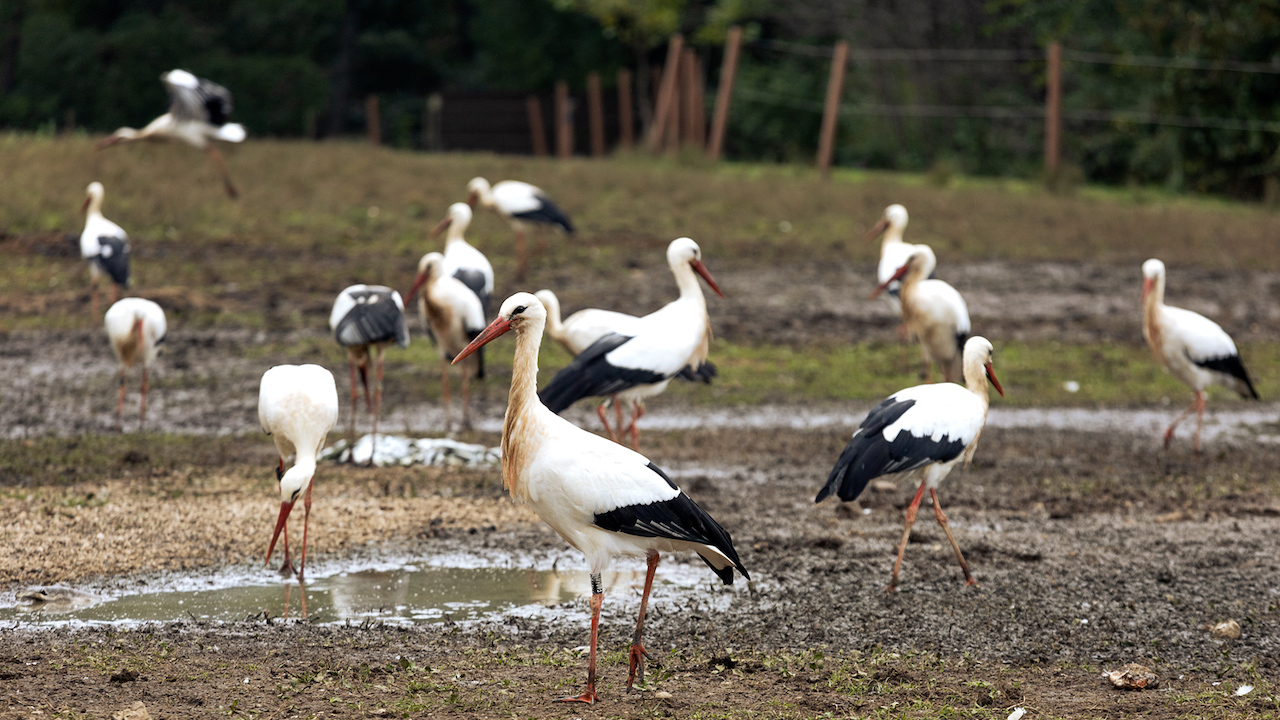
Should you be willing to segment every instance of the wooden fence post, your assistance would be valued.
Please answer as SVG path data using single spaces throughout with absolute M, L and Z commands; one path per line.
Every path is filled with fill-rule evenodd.
M 742 36 L 742 27 L 736 26 L 729 28 L 727 37 L 716 102 L 715 111 L 707 153 L 707 157 L 713 161 L 718 161 L 722 151 L 737 65 Z
M 694 99 L 693 107 L 695 136 L 694 142 L 700 150 L 705 148 L 707 137 L 707 128 L 705 88 L 705 79 L 701 60 L 696 53 L 693 57 Z
M 628 69 L 620 69 L 617 74 L 618 102 L 620 138 L 620 147 L 625 150 L 631 150 L 634 145 L 634 134 L 631 74 Z
M 365 106 L 368 141 L 374 145 L 380 145 L 381 136 L 379 97 L 375 94 L 371 94 L 366 97 Z
M 682 111 L 681 134 L 684 144 L 702 148 L 698 124 L 702 121 L 698 109 L 698 76 L 697 69 L 698 65 L 696 55 L 692 48 L 685 48 L 682 53 L 681 62 L 681 107 Z
M 1048 175 L 1052 177 L 1058 173 L 1060 158 L 1061 104 L 1061 44 L 1056 41 L 1049 43 L 1047 50 L 1046 90 L 1045 165 Z
M 843 86 L 848 54 L 848 42 L 841 41 L 836 43 L 832 60 L 819 142 L 817 165 L 822 178 L 829 178 Z
M 526 102 L 532 149 L 535 156 L 544 157 L 548 155 L 548 150 L 540 100 L 537 95 L 529 95 Z
M 590 141 L 591 145 L 591 152 L 593 157 L 603 157 L 605 153 L 605 145 L 603 111 L 599 72 L 592 72 L 587 75 L 586 81 L 588 98 Z
M 573 111 L 572 102 L 569 96 L 567 82 L 562 80 L 555 84 L 556 155 L 563 159 L 571 157 L 573 153 Z
M 673 132 L 677 131 L 675 123 L 669 121 L 669 116 L 673 114 L 671 111 L 678 101 L 676 94 L 680 63 L 680 56 L 683 46 L 683 38 L 679 33 L 671 37 L 659 87 L 657 106 L 654 119 L 647 142 L 648 150 L 655 154 L 661 147 L 664 130 L 670 125 Z

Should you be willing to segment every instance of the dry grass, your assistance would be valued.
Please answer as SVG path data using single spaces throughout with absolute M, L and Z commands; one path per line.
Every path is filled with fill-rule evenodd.
M 0 190 L 0 243 L 11 264 L 0 280 L 0 329 L 85 325 L 87 318 L 72 316 L 82 302 L 85 273 L 66 234 L 78 234 L 82 222 L 76 214 L 87 182 L 100 179 L 107 187 L 105 213 L 132 233 L 136 284 L 142 294 L 167 296 L 181 323 L 299 327 L 305 314 L 326 313 L 334 293 L 350 282 L 378 282 L 406 288 L 419 255 L 439 245 L 425 234 L 474 175 L 531 179 L 546 189 L 577 221 L 582 231 L 571 241 L 552 239 L 552 255 L 537 262 L 525 288 L 512 285 L 512 234 L 492 213 L 480 213 L 468 237 L 488 253 L 498 274 L 498 294 L 571 280 L 578 273 L 620 278 L 632 268 L 661 266 L 661 250 L 672 237 L 690 235 L 720 267 L 739 268 L 768 264 L 869 262 L 878 249 L 858 239 L 887 203 L 902 202 L 913 212 L 908 239 L 934 244 L 943 261 L 976 258 L 1053 259 L 1135 263 L 1155 254 L 1174 264 L 1280 269 L 1273 239 L 1280 236 L 1280 216 L 1258 207 L 1126 191 L 1084 191 L 1068 196 L 1053 195 L 1027 183 L 963 180 L 943 189 L 912 176 L 848 172 L 825 184 L 806 169 L 759 165 L 690 166 L 638 157 L 602 161 L 557 161 L 473 154 L 425 155 L 357 144 L 256 141 L 229 150 L 229 164 L 244 195 L 238 203 L 225 199 L 203 154 L 177 145 L 139 145 L 95 153 L 90 139 L 0 135 Z

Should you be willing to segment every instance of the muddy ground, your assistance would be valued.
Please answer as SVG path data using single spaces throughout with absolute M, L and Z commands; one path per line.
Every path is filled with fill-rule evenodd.
M 926 509 L 911 536 L 899 594 L 884 593 L 911 488 L 869 490 L 859 506 L 811 502 L 844 438 L 836 433 L 774 430 L 655 433 L 649 454 L 730 530 L 756 585 L 716 589 L 711 574 L 693 597 L 656 597 L 647 625 L 648 647 L 661 651 L 655 683 L 644 696 L 625 696 L 620 689 L 638 588 L 625 588 L 607 596 L 602 629 L 606 702 L 590 716 L 763 712 L 786 716 L 866 714 L 888 706 L 887 716 L 932 717 L 941 705 L 972 709 L 981 717 L 1003 717 L 1012 705 L 1028 705 L 1046 716 L 1172 716 L 1213 708 L 1219 714 L 1275 712 L 1274 684 L 1280 681 L 1280 565 L 1275 552 L 1275 525 L 1280 506 L 1270 447 L 1222 442 L 1208 458 L 1159 450 L 1148 436 L 988 429 L 974 466 L 945 483 L 942 499 L 981 586 L 966 589 L 948 545 Z M 162 716 L 200 716 L 239 702 L 231 714 L 311 717 L 318 713 L 411 713 L 419 706 L 446 715 L 584 716 L 582 711 L 544 704 L 580 683 L 583 661 L 565 650 L 586 643 L 584 623 L 511 618 L 478 626 L 427 626 L 408 630 L 254 622 L 215 626 L 193 622 L 124 632 L 10 629 L 0 634 L 1 696 L 15 715 L 63 711 L 101 718 L 137 699 Z M 36 492 L 5 498 L 3 523 L 23 571 L 6 568 L 8 585 L 90 580 L 96 533 L 124 524 L 135 530 L 110 573 L 255 562 L 273 516 L 270 484 L 245 456 L 224 466 L 178 473 L 132 465 L 131 480 L 111 486 L 103 504 L 58 502 L 101 487 L 73 484 L 56 497 Z M 428 555 L 472 548 L 575 561 L 561 541 L 504 499 L 496 471 L 326 468 L 316 505 L 314 549 L 320 559 L 362 551 L 373 526 L 401 552 Z M 1097 670 L 1136 660 L 1156 668 L 1164 690 L 1126 695 L 1103 686 Z M 1237 640 L 1215 639 L 1208 627 L 1231 618 L 1243 627 Z M 1224 691 L 1246 682 L 1258 687 L 1247 700 L 1226 699 Z M 123 670 L 141 673 L 135 681 L 112 682 Z

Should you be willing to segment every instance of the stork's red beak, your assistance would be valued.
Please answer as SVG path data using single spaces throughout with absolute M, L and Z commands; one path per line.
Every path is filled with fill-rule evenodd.
M 701 260 L 695 259 L 690 262 L 693 268 L 721 298 L 725 297 L 723 293 Z
M 428 272 L 419 272 L 415 277 L 415 279 L 411 289 L 405 299 L 406 303 L 412 301 L 416 294 L 426 282 L 428 278 Z
M 987 377 L 994 386 L 998 393 L 1004 398 L 1005 394 L 1000 383 L 995 375 L 992 363 L 989 362 L 984 365 Z
M 438 225 L 434 227 L 429 236 L 433 238 L 437 236 L 447 228 L 452 223 L 452 216 L 446 216 Z
M 79 212 L 83 215 L 87 210 L 91 201 L 91 197 L 87 195 Z
M 1153 288 L 1155 283 L 1154 279 L 1150 278 L 1144 278 L 1144 282 L 1142 294 L 1142 301 L 1144 304 L 1147 297 Z
M 879 236 L 889 225 L 889 222 L 887 218 L 882 217 L 868 232 L 864 237 L 865 240 L 872 240 Z
M 467 346 L 454 358 L 451 364 L 456 364 L 473 353 L 482 346 L 504 334 L 509 330 L 511 324 L 509 319 L 498 317 L 488 326 Z
M 870 299 L 876 299 L 887 289 L 889 285 L 905 276 L 910 264 L 904 264 L 887 280 L 876 288 L 870 296 Z
M 466 202 L 468 206 L 474 209 L 476 203 L 478 199 L 478 193 L 475 191 L 471 191 L 468 195 Z
M 294 504 L 292 501 L 286 502 L 282 501 L 278 518 L 266 558 L 266 562 L 269 563 L 272 554 L 278 538 L 285 526 L 289 515 Z

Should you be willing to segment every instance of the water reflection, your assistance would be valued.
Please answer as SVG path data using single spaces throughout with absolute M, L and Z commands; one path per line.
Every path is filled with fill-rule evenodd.
M 312 579 L 304 585 L 293 582 L 270 585 L 244 585 L 200 591 L 174 591 L 139 594 L 91 603 L 22 603 L 16 607 L 0 608 L 0 620 L 19 620 L 29 623 L 69 621 L 96 622 L 139 622 L 189 620 L 239 621 L 254 617 L 309 617 L 318 622 L 379 620 L 421 623 L 478 619 L 484 615 L 526 605 L 556 605 L 590 594 L 589 574 L 583 571 L 541 571 L 487 568 L 419 568 L 412 565 L 390 570 L 368 570 Z M 605 574 L 607 591 L 618 592 L 643 583 L 643 571 L 624 571 Z M 56 606 L 57 616 L 50 614 Z

